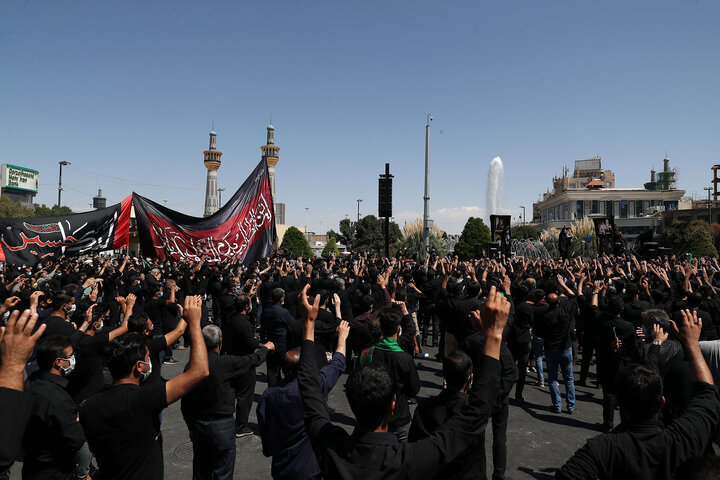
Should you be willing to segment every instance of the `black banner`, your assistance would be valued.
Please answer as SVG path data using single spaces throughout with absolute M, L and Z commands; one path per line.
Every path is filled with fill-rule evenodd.
M 2 248 L 0 259 L 12 264 L 25 265 L 34 265 L 45 259 L 58 259 L 61 255 L 70 256 L 121 248 L 128 246 L 131 206 L 132 197 L 128 197 L 120 203 L 106 208 L 83 213 L 61 216 L 25 218 L 0 218 L 0 241 Z
M 213 215 L 205 218 L 192 217 L 170 209 L 134 193 L 133 199 L 141 247 L 143 256 L 177 260 L 186 259 L 197 261 L 204 257 L 208 262 L 219 262 L 237 259 L 246 264 L 268 255 L 275 237 L 274 210 L 267 165 L 263 159 L 230 200 Z

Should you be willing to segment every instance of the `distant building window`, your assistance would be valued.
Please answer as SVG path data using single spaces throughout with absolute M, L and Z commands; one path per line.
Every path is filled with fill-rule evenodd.
M 614 216 L 613 201 L 606 201 L 605 204 L 605 215 L 608 216 Z
M 620 201 L 620 218 L 628 218 L 628 202 L 627 200 L 624 200 Z
M 577 201 L 576 212 L 576 217 L 577 219 L 581 219 L 584 217 L 583 212 L 584 214 L 583 207 L 583 201 L 579 200 Z
M 635 201 L 635 217 L 639 217 L 644 215 L 643 208 L 643 202 L 642 200 L 639 200 Z
M 598 214 L 599 212 L 599 201 L 597 200 L 592 200 L 591 207 L 591 213 L 594 214 Z

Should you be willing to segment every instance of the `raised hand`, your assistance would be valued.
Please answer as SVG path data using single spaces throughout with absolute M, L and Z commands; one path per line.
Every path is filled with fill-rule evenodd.
M 491 335 L 501 337 L 506 324 L 510 309 L 510 302 L 497 291 L 496 287 L 492 286 L 487 299 L 483 304 L 480 311 L 475 310 L 471 312 L 471 319 L 476 329 L 484 331 L 486 336 Z
M 347 339 L 349 335 L 350 330 L 350 326 L 348 322 L 344 320 L 342 320 L 339 325 L 337 329 L 338 335 L 338 342 L 345 342 Z
M 45 330 L 46 324 L 41 324 L 34 334 L 32 333 L 38 318 L 37 314 L 31 314 L 30 310 L 26 310 L 21 314 L 17 309 L 10 314 L 6 327 L 0 329 L 0 353 L 2 360 L 0 367 L 0 387 L 8 388 L 23 391 L 23 371 L 34 349 L 37 342 Z
M 309 285 L 305 285 L 300 295 L 300 306 L 303 312 L 303 317 L 306 328 L 311 325 L 314 329 L 314 324 L 318 314 L 319 309 L 320 299 L 319 294 L 314 297 L 312 305 L 309 302 L 307 293 L 311 287 Z
M 702 329 L 702 321 L 698 317 L 696 309 L 692 311 L 685 309 L 687 310 L 681 310 L 682 320 L 678 326 L 674 321 L 670 320 L 670 328 L 672 335 L 684 344 L 697 344 L 699 340 Z
M 666 341 L 668 337 L 668 333 L 665 332 L 660 325 L 657 324 L 653 324 L 652 331 L 652 337 L 653 341 L 658 341 L 662 343 Z
M 187 296 L 185 299 L 182 315 L 190 327 L 191 326 L 196 323 L 199 325 L 201 319 L 202 309 L 202 297 L 198 296 Z

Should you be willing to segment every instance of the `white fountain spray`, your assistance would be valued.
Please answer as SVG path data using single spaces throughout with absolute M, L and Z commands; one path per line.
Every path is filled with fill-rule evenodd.
M 503 206 L 504 190 L 504 167 L 500 157 L 496 157 L 491 160 L 488 175 L 488 182 L 486 202 L 487 206 L 487 214 L 500 214 Z

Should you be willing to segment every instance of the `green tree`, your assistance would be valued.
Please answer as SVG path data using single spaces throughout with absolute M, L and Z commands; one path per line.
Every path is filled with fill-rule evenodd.
M 337 257 L 340 255 L 335 238 L 330 236 L 326 244 L 322 251 L 321 255 L 326 258 L 330 258 L 333 254 Z
M 6 195 L 0 195 L 0 218 L 15 218 L 34 217 L 35 213 L 32 209 L 22 206 L 19 202 L 15 202 Z
M 47 207 L 46 204 L 35 204 L 34 207 L 35 216 L 41 217 L 50 216 L 54 216 L 69 215 L 74 213 L 71 208 L 66 206 L 62 206 L 54 205 L 51 207 Z
M 326 234 L 328 239 L 332 238 L 336 239 L 336 242 L 342 244 L 347 245 L 347 241 L 345 237 L 339 233 L 331 229 Z
M 474 258 L 474 248 L 475 244 L 480 244 L 484 248 L 490 240 L 490 230 L 488 226 L 484 224 L 482 218 L 470 217 L 467 222 L 455 247 L 454 253 L 462 260 L 468 260 Z
M 535 240 L 539 239 L 540 235 L 537 229 L 531 226 L 525 225 L 519 225 L 511 228 L 511 238 L 516 239 L 531 240 Z
M 693 225 L 688 228 L 686 240 L 683 246 L 684 253 L 691 253 L 695 257 L 709 257 L 718 258 L 718 252 L 716 248 L 713 244 L 713 240 L 707 224 L 703 225 Z
M 694 257 L 718 257 L 718 252 L 713 242 L 713 233 L 716 229 L 701 220 L 689 222 L 685 222 L 677 220 L 670 225 L 664 228 L 662 237 L 664 245 L 671 248 L 676 255 L 683 255 L 690 252 Z
M 340 221 L 339 224 L 340 235 L 336 239 L 347 246 L 350 247 L 353 243 L 355 228 L 355 224 L 346 218 Z
M 298 228 L 292 226 L 286 231 L 280 247 L 286 250 L 294 257 L 310 258 L 313 254 L 305 236 Z
M 378 218 L 372 215 L 368 215 L 355 224 L 355 233 L 356 237 L 353 246 L 353 251 L 358 252 L 366 252 L 380 256 L 384 255 L 385 241 L 384 220 Z M 390 222 L 389 243 L 392 248 L 396 248 L 402 238 L 402 234 L 398 225 L 394 222 Z

